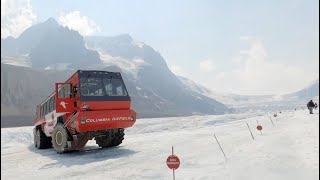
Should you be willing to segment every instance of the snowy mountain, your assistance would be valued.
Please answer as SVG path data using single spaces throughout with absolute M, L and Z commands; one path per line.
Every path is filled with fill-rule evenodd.
M 76 179 L 111 180 L 115 179 L 122 180 L 134 179 L 141 180 L 159 180 L 172 179 L 172 171 L 166 166 L 166 159 L 171 153 L 171 147 L 174 146 L 174 154 L 178 156 L 181 162 L 180 166 L 175 172 L 176 179 L 193 180 L 257 180 L 315 180 L 319 178 L 319 110 L 312 115 L 308 114 L 307 110 L 285 111 L 276 118 L 273 118 L 274 127 L 268 117 L 271 113 L 258 114 L 254 113 L 185 117 L 146 119 L 139 119 L 133 127 L 126 130 L 125 138 L 122 144 L 115 148 L 99 149 L 94 141 L 89 141 L 84 150 L 70 153 L 58 154 L 52 149 L 40 150 L 34 147 L 33 142 L 32 127 L 6 128 L 1 128 L 1 178 L 6 179 L 30 179 L 34 180 L 41 179 Z M 226 156 L 226 160 L 215 139 L 215 134 Z M 261 134 L 256 128 L 257 124 L 256 119 L 263 128 Z M 247 127 L 247 122 L 254 136 L 253 140 Z
M 292 109 L 301 107 L 305 107 L 305 104 L 312 98 L 315 102 L 319 102 L 319 80 L 314 81 L 308 86 L 298 91 L 289 94 L 279 95 L 272 95 L 254 96 L 244 95 L 230 94 L 215 92 L 207 88 L 196 83 L 191 80 L 184 77 L 178 76 L 179 80 L 186 85 L 185 87 L 189 90 L 212 98 L 217 100 L 217 101 L 221 102 L 227 106 L 233 108 L 237 112 L 257 111 L 266 110 L 272 110 L 279 111 L 287 109 Z
M 307 102 L 311 99 L 319 99 L 319 79 L 316 80 L 306 87 L 296 92 L 285 95 L 284 98 L 289 100 L 292 101 L 300 101 Z
M 133 107 L 138 113 L 138 117 L 153 117 L 182 116 L 198 114 L 221 114 L 232 111 L 221 103 L 212 98 L 206 96 L 202 94 L 191 91 L 170 71 L 165 61 L 159 53 L 145 43 L 139 42 L 128 35 L 121 35 L 113 37 L 89 37 L 83 38 L 78 32 L 71 30 L 66 27 L 61 27 L 54 19 L 50 18 L 49 20 L 31 27 L 21 34 L 17 39 L 9 38 L 1 40 L 2 47 L 1 52 L 1 74 L 3 77 L 1 83 L 1 108 L 2 112 L 1 123 L 7 122 L 12 125 L 12 119 L 23 119 L 31 125 L 32 119 L 36 105 L 40 102 L 53 91 L 54 82 L 66 80 L 70 74 L 74 73 L 76 69 L 92 69 L 122 72 L 128 91 L 132 98 L 132 103 Z M 27 66 L 31 68 L 15 66 L 16 65 Z
M 1 39 L 1 62 L 3 63 L 16 65 L 20 63 L 25 66 L 29 66 L 35 68 L 49 68 L 61 64 L 70 64 L 70 67 L 87 67 L 88 65 L 100 63 L 99 54 L 96 52 L 85 48 L 85 44 L 81 35 L 76 31 L 68 29 L 70 28 L 59 26 L 58 24 L 53 18 L 49 18 L 47 21 L 35 25 L 25 30 L 17 39 L 11 38 Z

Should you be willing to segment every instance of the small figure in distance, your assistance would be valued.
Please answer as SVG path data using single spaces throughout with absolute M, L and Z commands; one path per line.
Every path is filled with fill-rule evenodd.
M 313 114 L 313 108 L 315 108 L 316 107 L 312 100 L 310 100 L 307 105 L 307 106 L 309 110 L 310 114 Z

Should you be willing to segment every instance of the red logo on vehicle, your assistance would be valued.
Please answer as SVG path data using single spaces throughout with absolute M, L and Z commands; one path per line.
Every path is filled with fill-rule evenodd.
M 69 104 L 63 101 L 61 101 L 60 104 L 65 110 L 66 108 L 66 104 Z

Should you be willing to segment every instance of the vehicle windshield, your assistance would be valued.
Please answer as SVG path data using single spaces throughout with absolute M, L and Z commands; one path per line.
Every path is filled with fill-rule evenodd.
M 80 88 L 80 92 L 81 96 L 127 96 L 127 92 L 125 88 L 124 84 L 121 79 L 111 79 L 95 77 L 90 77 L 86 78 L 81 78 L 80 81 L 81 86 Z

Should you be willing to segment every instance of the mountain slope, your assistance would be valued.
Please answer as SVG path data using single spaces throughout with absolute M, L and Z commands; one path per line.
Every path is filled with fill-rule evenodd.
M 214 113 L 219 113 L 227 111 L 227 108 L 222 104 L 213 99 L 198 93 L 189 90 L 169 69 L 165 61 L 158 52 L 157 52 L 151 47 L 141 42 L 134 41 L 129 35 L 121 35 L 113 37 L 85 37 L 86 45 L 89 49 L 96 50 L 100 55 L 102 61 L 121 67 L 123 71 L 127 73 L 127 79 L 133 80 L 139 88 L 160 96 L 162 99 L 157 106 L 161 106 L 162 101 L 172 102 L 175 107 L 168 107 L 166 112 L 173 108 L 173 109 L 181 111 L 181 114 L 185 114 L 189 112 L 191 114 L 196 113 L 203 113 L 207 114 Z M 128 68 L 127 63 L 136 68 Z M 200 112 L 197 110 L 199 109 L 203 110 Z
M 307 102 L 311 99 L 319 99 L 319 79 L 317 79 L 308 86 L 300 90 L 293 93 L 288 94 L 284 96 L 284 98 L 292 101 L 294 100 L 298 101 L 302 101 Z
M 47 71 L 33 70 L 29 68 L 9 65 L 1 64 L 1 127 L 14 126 L 27 125 L 31 125 L 34 116 L 35 108 L 40 102 L 50 95 L 49 93 L 54 91 L 54 81 L 61 81 L 67 78 L 68 72 L 57 73 L 53 71 Z

